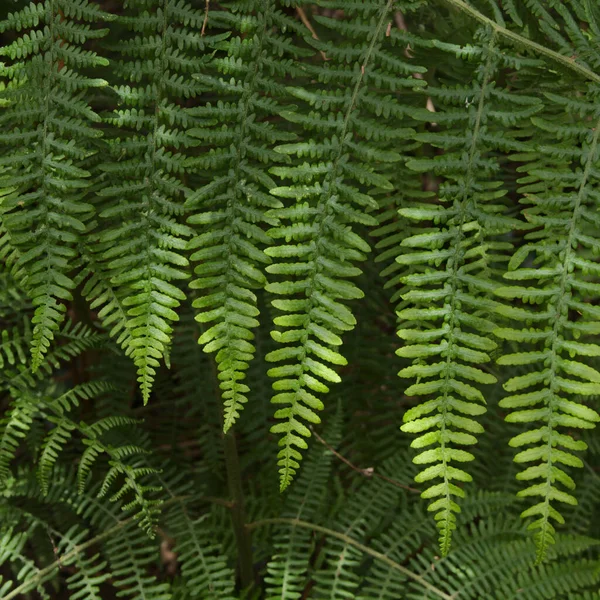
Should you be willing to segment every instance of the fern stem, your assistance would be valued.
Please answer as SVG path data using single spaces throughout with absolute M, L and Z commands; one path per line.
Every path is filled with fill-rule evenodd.
M 231 508 L 231 514 L 237 546 L 241 582 L 244 589 L 252 586 L 254 582 L 253 559 L 251 535 L 247 527 L 238 452 L 234 434 L 230 431 L 224 437 L 224 445 L 226 466 L 229 490 L 233 501 Z
M 312 433 L 319 442 L 323 445 L 335 456 L 354 471 L 368 478 L 375 477 L 387 482 L 397 487 L 411 492 L 420 494 L 421 490 L 417 489 L 393 479 L 380 474 L 375 471 L 373 467 L 361 468 L 353 464 L 352 462 L 337 451 L 322 437 L 318 434 L 312 425 L 310 428 Z
M 563 55 L 531 40 L 500 25 L 471 6 L 462 0 L 441 0 L 463 12 L 482 23 L 491 27 L 500 35 L 517 44 L 527 47 L 540 54 L 544 55 L 596 83 L 600 83 L 600 76 L 584 66 L 577 63 L 575 58 Z
M 371 548 L 340 532 L 309 522 L 294 518 L 269 518 L 256 521 L 246 524 L 246 528 L 250 530 L 264 526 L 276 524 L 286 524 L 313 530 L 341 540 L 347 544 L 356 548 L 362 552 L 382 561 L 392 568 L 400 572 L 440 598 L 447 600 L 455 600 L 455 594 L 448 594 L 428 582 L 421 576 L 411 571 L 405 567 L 394 561 L 386 555 Z

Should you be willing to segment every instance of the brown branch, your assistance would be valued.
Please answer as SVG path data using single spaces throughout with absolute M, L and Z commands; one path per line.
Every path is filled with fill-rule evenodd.
M 310 32 L 314 40 L 320 40 L 315 30 L 302 7 L 296 7 L 296 11 L 302 22 L 305 26 Z M 326 55 L 324 51 L 319 51 L 324 61 L 329 60 Z
M 417 489 L 401 483 L 393 479 L 380 474 L 375 471 L 374 467 L 362 468 L 356 466 L 332 447 L 311 427 L 312 432 L 319 442 L 323 444 L 327 448 L 340 460 L 350 467 L 354 471 L 368 478 L 370 478 L 374 476 L 395 486 L 409 491 L 415 493 L 421 493 L 421 491 Z
M 208 22 L 209 12 L 210 0 L 205 0 L 205 14 L 201 30 L 201 36 L 204 36 L 205 34 L 206 27 Z

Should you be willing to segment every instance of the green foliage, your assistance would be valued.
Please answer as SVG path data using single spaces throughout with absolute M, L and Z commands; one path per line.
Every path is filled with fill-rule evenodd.
M 85 76 L 85 70 L 94 70 L 109 63 L 105 59 L 83 47 L 86 42 L 104 36 L 109 30 L 92 28 L 87 24 L 112 20 L 112 16 L 101 11 L 97 5 L 85 1 L 50 0 L 27 6 L 0 22 L 0 32 L 27 30 L 0 49 L 3 60 L 0 73 L 4 80 L 0 166 L 2 170 L 2 224 L 10 236 L 11 243 L 18 252 L 17 265 L 27 272 L 27 289 L 36 311 L 31 322 L 35 324 L 31 341 L 32 370 L 38 369 L 64 317 L 66 300 L 71 300 L 74 283 L 70 275 L 69 263 L 76 255 L 74 244 L 94 211 L 84 191 L 91 185 L 85 163 L 94 152 L 93 141 L 101 132 L 92 126 L 101 120 L 89 105 L 92 90 L 108 84 L 103 78 Z
M 282 0 L 127 0 L 18 0 L 0 9 L 0 599 L 262 600 L 597 599 L 600 580 L 599 476 L 600 314 L 596 295 L 600 293 L 600 10 L 591 0 L 363 0 L 321 0 L 308 4 Z

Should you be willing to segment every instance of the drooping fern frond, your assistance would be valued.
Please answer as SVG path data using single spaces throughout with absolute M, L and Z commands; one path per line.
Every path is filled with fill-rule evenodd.
M 90 173 L 83 168 L 85 160 L 92 152 L 90 140 L 99 136 L 99 131 L 92 126 L 101 119 L 89 106 L 90 89 L 107 85 L 105 80 L 86 76 L 85 71 L 106 65 L 108 61 L 82 46 L 89 40 L 101 38 L 108 30 L 89 26 L 114 18 L 86 0 L 47 0 L 27 6 L 0 23 L 0 32 L 19 31 L 17 38 L 0 48 L 0 55 L 6 62 L 0 63 L 0 75 L 7 84 L 0 94 L 4 102 L 0 112 L 0 166 L 3 170 L 1 186 L 13 190 L 1 198 L 0 211 L 3 227 L 10 233 L 10 244 L 20 252 L 15 265 L 27 272 L 27 290 L 35 307 L 33 334 L 31 348 L 33 370 L 38 369 L 64 317 L 66 301 L 71 300 L 74 283 L 70 273 L 76 253 L 76 244 L 93 209 L 86 199 Z
M 275 318 L 274 338 L 282 347 L 270 353 L 266 360 L 281 364 L 269 370 L 276 393 L 271 402 L 280 407 L 274 416 L 281 421 L 270 430 L 281 435 L 279 458 L 281 489 L 289 485 L 297 469 L 310 432 L 305 423 L 320 423 L 318 412 L 324 407 L 319 395 L 328 392 L 329 384 L 340 382 L 340 377 L 333 367 L 346 364 L 346 359 L 337 351 L 342 342 L 340 334 L 353 328 L 357 321 L 345 301 L 361 298 L 363 293 L 350 279 L 362 273 L 353 263 L 364 259 L 370 247 L 354 229 L 377 222 L 367 211 L 377 208 L 375 200 L 364 192 L 371 187 L 389 189 L 393 187 L 377 170 L 379 163 L 399 161 L 400 155 L 392 151 L 394 140 L 410 134 L 411 130 L 387 128 L 378 118 L 382 115 L 401 118 L 408 109 L 396 98 L 403 90 L 421 86 L 423 82 L 410 76 L 420 69 L 394 56 L 394 37 L 386 34 L 392 15 L 392 1 L 373 1 L 350 6 L 343 2 L 336 7 L 350 10 L 351 22 L 318 16 L 315 21 L 342 37 L 335 45 L 313 40 L 309 42 L 332 59 L 324 64 L 307 65 L 308 72 L 325 87 L 324 91 L 291 88 L 289 92 L 314 109 L 307 112 L 287 112 L 282 114 L 291 122 L 300 124 L 311 134 L 319 133 L 320 139 L 278 146 L 277 152 L 299 158 L 295 166 L 270 169 L 286 183 L 271 190 L 273 195 L 290 199 L 293 203 L 270 213 L 282 222 L 269 233 L 277 243 L 266 251 L 277 261 L 266 270 L 283 279 L 268 285 L 267 290 L 279 297 L 272 304 L 281 314 Z
M 534 463 L 516 476 L 528 485 L 518 495 L 539 499 L 535 504 L 523 512 L 523 517 L 534 517 L 529 527 L 535 531 L 539 561 L 543 560 L 555 538 L 555 523 L 565 522 L 556 503 L 577 504 L 572 492 L 576 484 L 564 467 L 581 467 L 583 463 L 574 452 L 586 449 L 586 444 L 571 433 L 578 428 L 593 428 L 600 419 L 600 415 L 585 403 L 584 398 L 600 394 L 600 373 L 591 361 L 600 354 L 595 338 L 600 330 L 600 311 L 592 300 L 600 290 L 598 254 L 600 250 L 600 221 L 598 217 L 597 167 L 599 159 L 600 115 L 597 108 L 597 89 L 592 89 L 586 99 L 547 94 L 553 118 L 534 118 L 540 141 L 537 149 L 542 155 L 522 167 L 526 174 L 520 181 L 525 218 L 536 228 L 525 236 L 525 243 L 513 256 L 504 275 L 507 284 L 495 291 L 499 296 L 519 305 L 514 315 L 518 324 L 496 329 L 496 336 L 519 345 L 499 358 L 498 363 L 505 366 L 524 365 L 527 373 L 509 379 L 503 386 L 509 395 L 501 399 L 500 406 L 511 411 L 506 418 L 509 422 L 526 424 L 527 430 L 510 440 L 511 447 L 523 448 L 514 458 L 520 464 Z
M 190 76 L 203 62 L 199 55 L 215 40 L 201 37 L 198 30 L 205 15 L 187 3 L 157 0 L 130 3 L 131 12 L 120 21 L 134 32 L 132 37 L 118 44 L 117 49 L 124 57 L 114 68 L 118 76 L 132 83 L 115 87 L 122 106 L 107 121 L 121 131 L 111 142 L 114 160 L 101 166 L 109 178 L 99 193 L 107 202 L 100 212 L 103 222 L 97 238 L 111 286 L 115 287 L 115 299 L 100 300 L 101 288 L 96 288 L 97 302 L 108 302 L 104 310 L 121 344 L 125 344 L 138 370 L 138 378 L 144 402 L 148 401 L 156 370 L 170 347 L 173 322 L 178 320 L 176 310 L 185 296 L 176 283 L 189 277 L 186 268 L 189 262 L 183 253 L 192 230 L 181 222 L 188 190 L 184 182 L 186 149 L 194 143 L 187 132 L 192 122 L 184 106 L 185 100 L 196 96 L 198 88 Z M 127 323 L 116 313 L 126 309 Z M 86 292 L 94 293 L 89 283 Z
M 268 210 L 281 207 L 282 203 L 267 192 L 276 185 L 267 173 L 269 164 L 283 161 L 286 157 L 273 151 L 272 144 L 294 139 L 294 135 L 272 122 L 281 110 L 280 97 L 286 93 L 280 81 L 289 75 L 302 76 L 293 59 L 308 53 L 296 47 L 282 32 L 298 29 L 297 24 L 279 9 L 276 1 L 251 1 L 236 5 L 230 13 L 210 13 L 209 25 L 231 28 L 240 34 L 227 41 L 227 54 L 214 59 L 213 64 L 219 74 L 205 73 L 195 76 L 206 92 L 222 98 L 191 110 L 196 117 L 209 121 L 210 126 L 192 128 L 189 134 L 197 138 L 201 147 L 210 144 L 210 150 L 189 161 L 195 168 L 211 174 L 207 184 L 194 191 L 187 203 L 193 213 L 187 222 L 197 228 L 197 234 L 190 244 L 196 277 L 190 287 L 205 291 L 192 305 L 199 310 L 196 320 L 210 325 L 198 339 L 206 352 L 215 352 L 224 407 L 223 426 L 225 433 L 235 423 L 247 398 L 249 387 L 244 381 L 245 373 L 255 352 L 253 330 L 259 325 L 256 290 L 265 286 L 264 265 L 271 261 L 263 249 L 271 243 L 263 227 L 277 225 L 277 219 L 267 214 Z
M 455 499 L 466 496 L 463 487 L 454 482 L 469 482 L 473 477 L 457 463 L 469 462 L 475 457 L 463 447 L 475 444 L 483 428 L 474 418 L 485 413 L 486 399 L 481 387 L 496 383 L 496 377 L 480 366 L 490 361 L 490 356 L 497 346 L 490 333 L 496 328 L 491 315 L 494 272 L 507 261 L 503 256 L 512 246 L 498 237 L 515 226 L 505 214 L 502 199 L 507 192 L 497 174 L 499 170 L 498 154 L 504 151 L 524 149 L 522 144 L 501 134 L 505 124 L 527 118 L 538 109 L 536 98 L 510 93 L 495 83 L 501 69 L 512 64 L 499 49 L 493 31 L 481 31 L 481 45 L 464 50 L 464 56 L 476 55 L 479 59 L 470 84 L 428 88 L 437 109 L 435 116 L 423 109 L 422 117 L 437 122 L 440 130 L 416 135 L 419 140 L 445 150 L 436 157 L 411 160 L 407 165 L 418 172 L 432 172 L 444 177 L 438 193 L 439 202 L 401 209 L 399 214 L 411 220 L 429 223 L 425 232 L 403 238 L 397 262 L 412 269 L 399 280 L 405 285 L 400 294 L 404 302 L 398 314 L 400 325 L 398 336 L 404 341 L 396 354 L 413 360 L 411 365 L 402 369 L 398 375 L 415 381 L 404 393 L 424 399 L 404 415 L 403 431 L 419 434 L 411 446 L 420 450 L 414 461 L 425 466 L 415 479 L 418 483 L 429 482 L 421 497 L 432 500 L 428 509 L 434 513 L 440 532 L 440 547 L 443 555 L 447 555 L 459 505 Z M 460 55 L 463 51 L 455 46 L 453 51 Z

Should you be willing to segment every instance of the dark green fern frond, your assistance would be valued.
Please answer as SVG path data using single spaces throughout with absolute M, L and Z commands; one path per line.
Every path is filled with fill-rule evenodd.
M 73 388 L 55 398 L 49 398 L 39 393 L 12 391 L 14 398 L 10 409 L 1 423 L 0 446 L 0 483 L 5 483 L 10 474 L 9 467 L 23 438 L 28 434 L 36 419 L 41 419 L 53 425 L 41 444 L 37 474 L 42 493 L 48 493 L 51 477 L 60 454 L 75 431 L 81 435 L 86 449 L 81 457 L 78 469 L 79 489 L 83 491 L 93 466 L 100 455 L 109 456 L 109 468 L 99 493 L 100 498 L 106 495 L 119 475 L 123 478 L 123 483 L 111 497 L 111 501 L 118 501 L 126 497 L 127 501 L 124 505 L 124 510 L 135 510 L 140 527 L 152 535 L 160 503 L 149 497 L 160 489 L 147 483 L 146 479 L 157 470 L 136 463 L 135 456 L 145 453 L 144 449 L 133 444 L 112 445 L 105 440 L 106 434 L 116 428 L 138 423 L 135 419 L 114 416 L 101 419 L 90 425 L 75 421 L 70 414 L 79 404 L 81 400 L 90 400 L 110 390 L 111 386 L 104 382 L 90 382 Z
M 267 271 L 283 278 L 266 288 L 278 297 L 272 303 L 282 314 L 275 319 L 274 339 L 283 346 L 270 353 L 266 360 L 282 364 L 270 370 L 277 393 L 271 401 L 280 407 L 275 416 L 281 421 L 270 430 L 281 435 L 279 458 L 281 489 L 289 485 L 297 469 L 310 432 L 305 423 L 320 423 L 317 413 L 324 406 L 318 395 L 328 392 L 329 384 L 341 381 L 335 366 L 346 364 L 346 359 L 337 351 L 342 342 L 340 335 L 354 327 L 356 320 L 345 301 L 361 298 L 364 294 L 350 279 L 362 273 L 353 263 L 364 259 L 370 247 L 353 228 L 378 224 L 368 212 L 378 207 L 376 201 L 365 193 L 371 186 L 390 190 L 393 186 L 377 170 L 379 163 L 399 161 L 400 155 L 390 149 L 396 138 L 403 139 L 412 130 L 387 128 L 381 125 L 380 116 L 402 117 L 408 109 L 393 97 L 404 89 L 418 87 L 424 82 L 410 77 L 419 68 L 394 58 L 394 37 L 385 35 L 392 16 L 392 2 L 366 2 L 356 8 L 352 22 L 318 16 L 317 21 L 342 37 L 333 45 L 310 40 L 332 60 L 323 64 L 306 66 L 310 75 L 326 87 L 324 92 L 290 88 L 290 93 L 315 109 L 306 113 L 286 112 L 284 116 L 313 134 L 318 132 L 322 140 L 278 146 L 277 152 L 300 159 L 293 167 L 272 167 L 271 173 L 293 183 L 273 188 L 270 193 L 295 202 L 270 213 L 282 223 L 269 232 L 277 244 L 266 251 L 278 262 L 267 267 Z M 329 91 L 334 82 L 337 90 Z
M 167 582 L 159 582 L 156 575 L 148 573 L 148 567 L 156 561 L 156 549 L 152 545 L 148 545 L 146 537 L 133 523 L 129 522 L 120 530 L 119 535 L 110 537 L 106 544 L 106 550 L 113 578 L 113 585 L 120 597 L 135 600 L 142 598 L 146 600 L 170 600 L 169 586 Z
M 81 294 L 89 303 L 90 310 L 95 311 L 102 324 L 116 341 L 125 351 L 126 355 L 130 356 L 134 349 L 133 337 L 130 330 L 130 325 L 127 313 L 127 307 L 123 304 L 124 299 L 119 293 L 119 289 L 110 282 L 110 277 L 105 271 L 103 263 L 91 247 L 80 245 L 80 253 L 82 262 L 81 269 L 75 279 L 76 284 L 82 284 Z
M 89 23 L 97 23 L 114 18 L 86 0 L 47 0 L 27 7 L 0 23 L 0 32 L 15 30 L 20 33 L 11 43 L 1 46 L 0 55 L 7 61 L 0 64 L 0 75 L 8 85 L 1 92 L 3 106 L 0 110 L 0 165 L 3 169 L 2 186 L 13 189 L 0 201 L 0 214 L 3 226 L 9 232 L 11 245 L 20 251 L 16 266 L 27 271 L 27 290 L 35 307 L 33 335 L 31 345 L 33 371 L 38 369 L 64 317 L 66 301 L 71 300 L 74 283 L 70 275 L 71 263 L 76 256 L 76 244 L 93 209 L 86 199 L 90 173 L 82 168 L 84 159 L 93 153 L 88 140 L 98 137 L 99 131 L 92 126 L 100 120 L 88 104 L 90 89 L 106 85 L 106 81 L 84 75 L 85 71 L 107 64 L 106 60 L 82 46 L 86 41 L 102 37 L 108 30 L 89 27 Z
M 355 490 L 336 516 L 336 528 L 356 541 L 363 542 L 368 539 L 372 545 L 371 538 L 381 532 L 381 526 L 388 521 L 387 512 L 391 510 L 398 515 L 409 509 L 399 500 L 406 495 L 406 491 L 379 478 L 372 481 L 365 480 L 361 488 Z M 341 540 L 335 538 L 326 540 L 322 555 L 324 565 L 315 574 L 315 597 L 333 600 L 360 597 L 358 592 L 361 580 L 358 575 L 364 562 L 362 554 L 353 546 Z M 415 471 L 414 467 L 397 455 L 381 465 L 381 473 L 408 479 L 403 471 Z M 394 545 L 408 553 L 413 546 L 411 536 L 414 532 L 411 527 L 407 527 L 408 520 L 404 524 L 405 530 L 402 535 L 394 536 Z M 385 598 L 390 591 L 387 587 L 386 577 L 380 580 L 377 593 L 371 588 L 368 593 L 379 594 L 373 598 Z M 373 571 L 385 570 L 385 565 L 372 566 Z M 393 548 L 386 546 L 385 553 L 390 554 Z M 412 522 L 420 522 L 416 518 Z
M 208 515 L 193 517 L 183 503 L 173 504 L 173 510 L 168 513 L 166 519 L 169 533 L 175 541 L 174 550 L 177 554 L 182 576 L 188 589 L 186 597 L 204 600 L 233 600 L 235 579 L 233 570 L 227 565 L 227 560 L 217 542 L 213 539 Z

